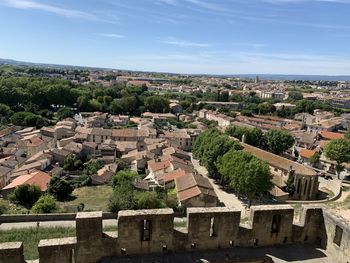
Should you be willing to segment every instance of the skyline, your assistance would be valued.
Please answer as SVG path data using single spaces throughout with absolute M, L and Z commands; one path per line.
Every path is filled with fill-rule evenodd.
M 59 64 L 143 71 L 200 74 L 287 74 L 320 75 L 350 75 L 350 56 L 347 45 L 350 35 L 350 23 L 346 16 L 350 9 L 350 0 L 253 0 L 248 2 L 243 0 L 225 0 L 220 1 L 208 0 L 123 0 L 117 1 L 107 0 L 63 1 L 21 0 L 0 0 L 0 29 L 2 33 L 2 40 L 0 44 L 0 57 L 4 58 L 37 63 Z

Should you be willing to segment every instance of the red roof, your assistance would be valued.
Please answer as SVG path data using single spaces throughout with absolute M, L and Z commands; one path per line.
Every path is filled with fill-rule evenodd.
M 316 152 L 315 150 L 301 149 L 300 152 L 300 156 L 306 158 L 311 158 Z
M 168 160 L 164 161 L 158 162 L 148 164 L 148 168 L 154 172 L 160 170 L 168 168 L 170 165 L 170 161 Z
M 35 185 L 36 185 L 40 188 L 42 192 L 45 192 L 49 183 L 51 179 L 50 175 L 44 172 L 37 170 L 32 170 L 30 173 L 22 175 L 14 179 L 9 185 L 5 186 L 2 190 L 12 189 L 24 184 Z
M 325 139 L 332 140 L 334 140 L 344 138 L 344 134 L 335 132 L 323 131 L 321 132 L 320 133 L 321 137 Z
M 180 169 L 173 171 L 168 173 L 164 175 L 163 179 L 164 183 L 167 183 L 175 180 L 175 178 L 179 178 L 178 177 L 186 175 L 186 172 Z

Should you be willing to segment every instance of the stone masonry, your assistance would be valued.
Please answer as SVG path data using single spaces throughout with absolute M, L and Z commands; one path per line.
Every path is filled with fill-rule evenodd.
M 46 240 L 41 240 L 38 247 L 40 263 L 96 263 L 105 258 L 116 258 L 139 254 L 158 254 L 172 252 L 190 252 L 223 249 L 235 249 L 235 247 L 251 247 L 280 246 L 294 244 L 308 244 L 325 249 L 335 263 L 348 263 L 350 258 L 350 227 L 344 222 L 318 207 L 311 205 L 304 206 L 299 222 L 293 222 L 294 209 L 290 205 L 252 206 L 250 220 L 245 224 L 240 224 L 240 211 L 233 209 L 220 207 L 210 208 L 188 208 L 187 213 L 187 226 L 182 228 L 174 228 L 174 214 L 172 209 L 121 211 L 118 216 L 118 231 L 111 233 L 102 233 L 102 212 L 86 212 L 78 213 L 76 217 L 76 237 Z M 24 263 L 22 243 L 0 243 L 0 263 Z

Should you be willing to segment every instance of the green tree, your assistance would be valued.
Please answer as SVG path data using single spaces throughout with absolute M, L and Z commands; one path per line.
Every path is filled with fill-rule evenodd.
M 251 128 L 236 126 L 230 126 L 230 127 L 226 129 L 225 133 L 240 140 L 241 141 L 244 134 L 245 138 L 245 142 L 250 145 L 264 149 L 266 148 L 266 141 L 263 133 L 261 129 L 255 128 Z
M 6 204 L 5 201 L 1 200 L 0 200 L 0 215 L 5 214 L 7 212 L 8 208 L 7 202 Z
M 10 197 L 11 201 L 23 206 L 27 208 L 31 208 L 35 202 L 39 199 L 42 194 L 42 193 L 39 187 L 35 185 L 24 184 L 19 186 L 14 190 L 14 191 Z
M 55 200 L 52 196 L 48 195 L 43 195 L 45 196 L 40 197 L 38 201 L 33 205 L 32 209 L 31 209 L 33 213 L 37 214 L 44 213 L 53 213 L 58 211 L 58 206 Z
M 145 101 L 145 107 L 146 107 L 148 111 L 156 113 L 164 113 L 169 112 L 170 108 L 169 107 L 169 100 L 166 99 L 166 98 L 159 96 L 149 96 L 151 97 L 147 97 Z
M 60 120 L 67 118 L 72 117 L 74 116 L 74 112 L 71 108 L 65 107 L 60 108 L 57 112 L 57 118 Z
M 342 164 L 345 163 L 350 162 L 350 142 L 346 139 L 336 139 L 338 140 L 333 140 L 331 141 L 327 144 L 326 145 L 324 149 L 325 156 L 331 160 L 335 161 L 337 163 L 336 168 L 337 175 L 339 180 L 340 174 L 344 168 Z
M 90 160 L 84 164 L 84 174 L 88 175 L 89 176 L 94 175 L 96 174 L 98 170 L 102 168 L 104 164 L 103 160 Z
M 321 155 L 319 152 L 317 152 L 312 156 L 311 156 L 309 160 L 310 164 L 314 166 L 318 163 L 319 163 Z
M 265 135 L 267 147 L 267 149 L 271 152 L 275 154 L 280 154 L 284 152 L 293 146 L 294 142 L 294 138 L 288 133 L 284 131 L 276 130 L 269 130 Z
M 299 91 L 290 91 L 288 94 L 288 99 L 294 101 L 302 100 L 303 98 L 303 96 L 301 92 Z
M 285 191 L 291 196 L 293 196 L 295 192 L 295 186 L 294 179 L 295 181 L 294 175 L 295 177 L 294 173 L 296 172 L 292 171 L 289 174 L 288 178 L 286 182 Z
M 69 198 L 74 189 L 69 182 L 58 177 L 55 176 L 51 178 L 48 188 L 48 193 L 54 196 L 56 199 L 61 201 L 66 200 Z
M 227 152 L 231 149 L 241 149 L 240 145 L 236 142 L 232 140 L 226 135 L 222 134 L 221 132 L 214 128 L 206 131 L 199 135 L 194 144 L 193 149 L 193 153 L 195 158 L 199 159 L 201 163 L 207 168 L 210 175 L 214 177 L 218 176 L 217 164 L 217 160 Z
M 114 190 L 110 198 L 109 199 L 108 206 L 108 210 L 111 212 L 116 213 L 122 210 L 134 209 L 136 205 L 133 187 L 129 185 L 125 185 Z
M 219 171 L 222 175 L 225 180 L 233 190 L 234 189 L 239 193 L 243 193 L 248 197 L 249 202 L 248 206 L 250 206 L 252 200 L 257 194 L 262 193 L 269 191 L 272 187 L 271 176 L 268 164 L 258 159 L 252 155 L 248 153 L 242 151 L 230 150 L 220 159 L 219 164 Z
M 112 187 L 115 189 L 123 186 L 127 184 L 131 184 L 138 176 L 138 173 L 134 171 L 128 170 L 124 170 L 120 171 L 113 176 L 111 181 L 112 183 Z
M 158 196 L 156 192 L 139 192 L 135 194 L 136 205 L 137 209 L 154 209 L 161 208 L 165 206 L 161 199 Z
M 63 169 L 67 171 L 71 171 L 75 170 L 75 163 L 77 160 L 75 156 L 76 155 L 70 154 L 65 157 L 63 165 Z

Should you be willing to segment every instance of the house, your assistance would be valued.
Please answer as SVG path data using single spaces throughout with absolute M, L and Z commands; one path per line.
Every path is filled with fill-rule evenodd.
M 175 179 L 181 176 L 186 176 L 187 174 L 187 172 L 181 169 L 177 169 L 177 170 L 172 171 L 164 174 L 159 181 L 160 184 L 164 186 L 165 189 L 169 189 L 174 187 L 175 185 Z
M 108 164 L 103 167 L 99 170 L 98 170 L 96 175 L 91 176 L 92 184 L 93 185 L 98 185 L 105 184 L 111 181 L 112 177 L 116 174 L 118 168 L 118 164 L 114 163 L 110 164 Z
M 180 176 L 175 178 L 175 186 L 177 194 L 178 200 L 181 206 L 188 207 L 213 207 L 217 206 L 218 198 L 215 192 L 213 187 L 207 178 L 197 174 L 188 174 L 190 175 Z
M 302 148 L 301 150 L 300 148 L 299 155 L 299 160 L 306 163 L 309 163 L 310 158 L 314 156 L 317 152 L 316 150 L 311 150 Z
M 47 149 L 47 146 L 44 140 L 38 135 L 34 135 L 32 136 L 28 136 L 18 141 L 18 146 L 23 149 L 24 149 L 28 156 L 31 156 L 37 153 L 46 149 Z
M 42 192 L 45 192 L 51 179 L 51 177 L 48 173 L 38 170 L 34 169 L 20 175 L 14 179 L 11 183 L 1 189 L 1 192 L 4 197 L 7 197 L 9 193 L 10 193 L 15 190 L 18 186 L 26 184 L 38 186 Z
M 178 148 L 185 151 L 190 151 L 194 142 L 198 135 L 198 132 L 184 129 L 180 129 L 182 130 L 168 131 L 163 132 L 165 133 L 159 136 L 168 140 L 171 146 Z
M 284 192 L 284 188 L 289 178 L 292 177 L 294 182 L 295 191 L 291 198 L 295 200 L 315 200 L 318 192 L 319 183 L 318 180 L 318 176 L 315 171 L 312 170 L 303 165 L 298 163 L 274 154 L 260 149 L 244 143 L 240 143 L 243 147 L 243 151 L 251 154 L 257 158 L 264 161 L 268 163 L 270 167 L 270 171 L 273 177 L 272 181 L 275 186 L 270 193 L 278 200 L 283 201 L 288 199 L 288 193 Z M 278 191 L 276 187 L 280 189 Z M 278 193 L 278 196 L 274 195 Z
M 2 188 L 8 184 L 10 180 L 10 174 L 12 170 L 11 168 L 4 166 L 0 164 L 0 188 Z
M 323 131 L 322 130 L 319 134 L 320 139 L 327 140 L 333 140 L 340 139 L 344 138 L 344 134 L 336 132 Z

